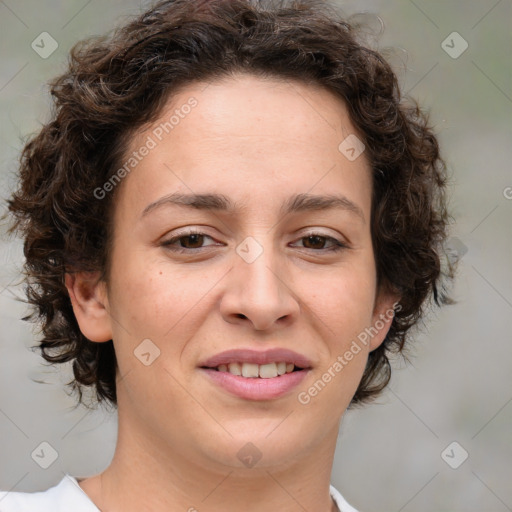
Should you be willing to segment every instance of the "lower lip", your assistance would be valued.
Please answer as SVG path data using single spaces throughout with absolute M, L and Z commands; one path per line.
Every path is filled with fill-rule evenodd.
M 201 368 L 215 383 L 232 394 L 238 397 L 249 400 L 270 400 L 279 398 L 286 394 L 299 385 L 309 371 L 307 370 L 301 370 L 288 373 L 282 375 L 274 378 L 247 378 L 234 375 L 229 372 L 221 372 L 216 370 Z

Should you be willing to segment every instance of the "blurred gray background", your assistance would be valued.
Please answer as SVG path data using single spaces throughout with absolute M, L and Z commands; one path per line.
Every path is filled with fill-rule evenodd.
M 404 92 L 419 100 L 430 113 L 452 176 L 451 209 L 457 221 L 452 230 L 450 245 L 452 253 L 460 259 L 459 277 L 452 294 L 459 303 L 433 312 L 417 334 L 409 365 L 397 360 L 391 385 L 376 404 L 347 412 L 340 432 L 332 482 L 360 512 L 512 511 L 512 229 L 512 157 L 511 0 L 369 0 L 339 2 L 345 14 L 379 29 L 381 18 L 385 30 L 379 39 L 369 35 L 371 42 L 384 50 L 397 71 Z M 59 482 L 64 472 L 83 477 L 106 468 L 113 454 L 116 435 L 116 416 L 102 409 L 92 412 L 74 406 L 74 400 L 65 393 L 62 385 L 70 376 L 69 367 L 55 371 L 42 364 L 42 358 L 28 349 L 36 340 L 31 325 L 20 320 L 27 310 L 16 298 L 22 296 L 19 271 L 22 260 L 21 241 L 6 239 L 3 225 L 0 246 L 0 490 L 39 491 Z M 48 118 L 50 101 L 45 83 L 64 69 L 68 51 L 77 40 L 104 32 L 147 6 L 149 2 L 81 0 L 0 0 L 0 110 L 1 114 L 0 195 L 4 199 L 14 187 L 17 157 L 24 137 L 38 129 Z M 34 461 L 43 441 L 55 448 L 57 460 L 45 470 Z

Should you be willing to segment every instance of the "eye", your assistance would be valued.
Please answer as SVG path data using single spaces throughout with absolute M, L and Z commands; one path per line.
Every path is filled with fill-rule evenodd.
M 192 231 L 181 233 L 161 243 L 162 246 L 169 250 L 180 253 L 193 252 L 198 252 L 200 250 L 213 245 L 220 245 L 213 243 L 214 244 L 203 245 L 206 239 L 214 240 L 203 232 L 193 230 Z M 324 235 L 320 233 L 313 232 L 307 234 L 299 239 L 302 243 L 303 248 L 317 252 L 336 252 L 348 248 L 348 245 L 330 236 Z
M 298 240 L 303 241 L 302 247 L 311 250 L 318 252 L 319 251 L 334 252 L 342 250 L 348 248 L 346 244 L 334 238 L 320 233 L 316 233 L 312 232 L 307 234 Z M 330 247 L 324 248 L 326 243 L 330 243 Z
M 203 244 L 206 238 L 213 240 L 213 238 L 199 231 L 190 231 L 188 232 L 179 234 L 161 243 L 166 249 L 177 252 L 197 252 L 198 249 L 204 248 Z M 207 246 L 216 244 L 210 244 Z

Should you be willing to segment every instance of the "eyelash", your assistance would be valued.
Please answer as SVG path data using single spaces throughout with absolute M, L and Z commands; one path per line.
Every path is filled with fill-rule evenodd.
M 184 238 L 187 238 L 194 235 L 202 235 L 214 239 L 203 232 L 195 230 L 191 230 L 191 231 L 180 234 L 168 240 L 167 240 L 160 244 L 167 249 L 179 253 L 184 253 L 197 252 L 206 247 L 194 248 L 195 249 L 173 247 L 172 244 L 179 241 Z M 326 241 L 330 241 L 333 245 L 331 248 L 323 249 L 311 249 L 305 248 L 305 249 L 316 252 L 338 252 L 344 249 L 349 249 L 348 245 L 332 237 L 315 232 L 309 232 L 298 239 L 301 240 L 312 237 L 324 238 Z

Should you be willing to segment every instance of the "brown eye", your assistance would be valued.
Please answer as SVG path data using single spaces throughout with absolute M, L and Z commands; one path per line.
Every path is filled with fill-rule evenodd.
M 318 252 L 322 251 L 324 252 L 339 251 L 348 248 L 346 244 L 332 237 L 315 233 L 312 233 L 305 236 L 301 237 L 299 241 L 302 241 L 302 247 L 306 249 Z M 326 248 L 326 243 L 328 245 Z
M 305 237 L 301 240 L 306 240 L 307 242 L 308 243 L 304 243 L 304 247 L 311 249 L 323 249 L 326 241 L 326 237 L 319 236 L 315 235 Z
M 197 250 L 203 249 L 215 244 L 211 244 L 204 245 L 206 239 L 213 240 L 212 237 L 200 232 L 190 232 L 181 234 L 163 242 L 160 244 L 167 249 L 178 252 L 200 252 Z
M 202 246 L 204 239 L 204 235 L 200 234 L 189 234 L 191 235 L 186 235 L 179 238 L 180 243 L 180 247 L 187 248 L 197 248 Z M 187 243 L 187 239 L 188 241 L 190 243 Z

